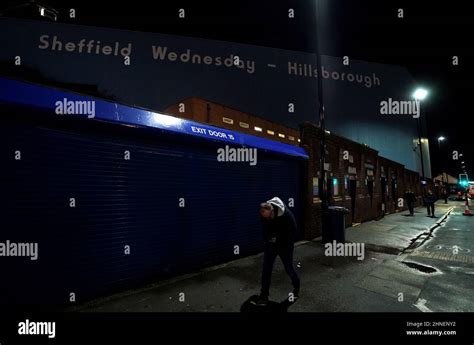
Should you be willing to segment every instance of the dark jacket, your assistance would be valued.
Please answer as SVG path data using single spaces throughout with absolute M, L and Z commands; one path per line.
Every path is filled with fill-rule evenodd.
M 416 198 L 414 193 L 412 192 L 405 192 L 404 195 L 404 199 L 408 202 L 416 202 Z
M 284 205 L 284 204 L 280 199 L 275 197 L 267 202 L 273 205 L 275 214 L 275 217 L 271 219 L 266 219 L 262 218 L 262 222 L 263 238 L 265 242 L 272 242 L 273 238 L 278 247 L 283 248 L 291 247 L 296 239 L 297 227 L 296 221 L 294 216 L 290 209 Z
M 425 200 L 426 204 L 430 204 L 430 205 L 435 203 L 436 199 L 435 195 L 433 194 L 427 194 L 425 198 Z

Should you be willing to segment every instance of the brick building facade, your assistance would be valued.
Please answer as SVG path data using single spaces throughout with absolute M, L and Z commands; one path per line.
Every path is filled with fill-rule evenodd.
M 422 193 L 421 180 L 418 173 L 407 169 L 401 164 L 378 155 L 377 151 L 365 145 L 327 132 L 325 136 L 326 144 L 326 157 L 325 174 L 329 205 L 342 206 L 350 210 L 350 214 L 346 215 L 346 226 L 380 218 L 389 213 L 399 212 L 407 209 L 405 201 L 401 205 L 400 200 L 406 190 L 411 189 L 417 197 L 417 206 L 422 205 Z M 304 214 L 303 235 L 305 239 L 312 239 L 321 236 L 322 221 L 321 202 L 319 197 L 320 159 L 320 143 L 322 132 L 320 128 L 310 123 L 301 124 L 299 129 L 290 128 L 207 100 L 191 97 L 169 107 L 164 111 L 171 115 L 246 133 L 289 144 L 303 146 L 309 155 L 304 184 Z M 433 181 L 428 181 L 427 189 L 433 189 Z
M 278 141 L 293 145 L 299 145 L 299 133 L 298 129 L 291 128 L 265 119 L 230 108 L 220 104 L 194 97 L 190 97 L 177 104 L 172 105 L 165 109 L 165 113 L 179 117 L 213 125 L 219 127 L 237 131 Z
M 325 172 L 329 205 L 346 207 L 350 210 L 350 214 L 346 215 L 346 225 L 349 226 L 366 221 L 379 219 L 389 213 L 399 212 L 407 209 L 405 201 L 400 208 L 399 200 L 407 189 L 411 189 L 417 197 L 417 206 L 422 205 L 422 195 L 421 180 L 418 173 L 406 169 L 403 165 L 378 155 L 377 151 L 367 146 L 333 134 L 326 133 L 326 161 Z M 309 123 L 305 123 L 300 126 L 301 140 L 301 146 L 309 153 L 308 172 L 306 186 L 304 231 L 306 240 L 321 236 L 321 201 L 319 197 L 320 159 L 320 143 L 322 132 L 318 127 Z M 433 188 L 430 180 L 427 188 Z

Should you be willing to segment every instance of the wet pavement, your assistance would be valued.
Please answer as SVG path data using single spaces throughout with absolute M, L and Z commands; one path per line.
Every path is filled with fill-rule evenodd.
M 435 212 L 435 218 L 428 217 L 426 208 L 421 207 L 415 208 L 415 216 L 409 216 L 407 211 L 390 214 L 377 221 L 369 221 L 355 227 L 346 228 L 346 240 L 351 242 L 360 243 L 365 243 L 366 249 L 393 254 L 398 254 L 412 245 L 412 241 L 419 238 L 422 238 L 424 233 L 428 233 L 437 223 L 442 221 L 444 216 L 454 207 L 455 203 L 451 202 L 447 204 L 437 202 Z
M 268 307 L 256 307 L 249 302 L 259 293 L 260 272 L 262 264 L 262 254 L 241 259 L 194 274 L 181 277 L 94 301 L 76 307 L 71 310 L 94 312 L 247 312 L 255 311 L 306 312 L 384 312 L 474 311 L 474 264 L 472 260 L 474 249 L 474 217 L 462 217 L 463 203 L 450 201 L 449 205 L 437 205 L 438 218 L 425 217 L 424 209 L 418 208 L 415 217 L 404 217 L 405 212 L 389 215 L 377 222 L 369 222 L 346 230 L 347 240 L 366 244 L 364 260 L 359 260 L 354 256 L 325 256 L 325 249 L 319 241 L 301 242 L 295 249 L 295 265 L 302 281 L 301 296 L 295 303 L 287 303 L 288 294 L 293 288 L 278 258 L 275 264 L 270 298 L 272 302 Z
M 474 311 L 474 217 L 463 216 L 464 206 L 461 201 L 456 203 L 459 204 L 440 227 L 434 230 L 431 238 L 418 248 L 406 256 L 405 260 L 438 269 L 442 273 L 435 275 L 428 280 L 419 297 L 427 311 L 460 312 Z

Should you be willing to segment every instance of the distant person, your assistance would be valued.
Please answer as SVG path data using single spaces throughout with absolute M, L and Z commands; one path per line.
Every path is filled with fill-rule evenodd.
M 415 194 L 409 189 L 404 193 L 404 199 L 406 200 L 410 215 L 410 216 L 414 216 L 414 208 L 416 200 Z
M 443 190 L 443 195 L 445 203 L 446 205 L 448 202 L 448 197 L 449 195 L 448 190 L 449 189 L 445 188 Z
M 294 215 L 289 208 L 285 206 L 282 200 L 277 197 L 260 204 L 260 213 L 262 221 L 262 226 L 264 242 L 264 256 L 262 274 L 262 284 L 260 296 L 256 302 L 251 302 L 259 306 L 266 306 L 268 303 L 269 291 L 271 282 L 271 278 L 274 262 L 278 255 L 281 259 L 286 272 L 291 279 L 293 287 L 293 293 L 294 301 L 299 298 L 300 286 L 300 280 L 294 268 L 293 263 L 294 240 L 295 240 L 297 227 Z
M 429 190 L 425 198 L 425 202 L 427 206 L 428 216 L 433 217 L 435 217 L 434 213 L 435 211 L 435 202 L 436 200 L 434 195 L 432 191 L 430 190 Z

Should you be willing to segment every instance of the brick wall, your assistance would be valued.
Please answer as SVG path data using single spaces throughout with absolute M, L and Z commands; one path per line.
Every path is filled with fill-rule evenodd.
M 411 189 L 417 197 L 417 205 L 423 204 L 421 183 L 419 173 L 405 169 L 403 165 L 378 155 L 377 151 L 365 145 L 327 132 L 326 137 L 326 176 L 330 205 L 347 207 L 351 212 L 346 217 L 346 226 L 371 220 L 379 219 L 386 214 L 407 210 L 405 201 L 400 208 L 398 201 L 407 189 Z M 318 194 L 320 173 L 320 141 L 322 133 L 318 127 L 309 123 L 301 124 L 299 130 L 291 128 L 207 100 L 191 97 L 167 108 L 165 112 L 172 115 L 220 127 L 290 144 L 303 146 L 309 154 L 309 159 L 303 180 L 304 203 L 303 214 L 304 220 L 303 230 L 305 239 L 312 239 L 321 236 L 321 201 Z M 427 180 L 426 190 L 435 188 L 432 180 Z M 351 185 L 354 186 L 354 197 L 351 196 Z M 385 186 L 381 183 L 385 179 Z M 257 132 L 256 127 L 262 130 Z M 284 137 L 278 136 L 280 132 Z
M 402 198 L 407 187 L 413 190 L 418 198 L 418 205 L 421 205 L 421 187 L 418 173 L 405 169 L 403 165 L 380 156 L 377 151 L 367 146 L 336 135 L 327 133 L 325 137 L 326 143 L 326 160 L 329 164 L 326 168 L 326 176 L 333 179 L 337 178 L 338 196 L 334 195 L 334 184 L 328 183 L 328 188 L 330 196 L 328 205 L 344 206 L 352 212 L 346 216 L 346 226 L 370 220 L 379 219 L 388 213 L 399 212 L 407 209 L 405 201 L 400 208 L 397 199 Z M 320 143 L 322 132 L 319 128 L 309 123 L 305 123 L 300 126 L 301 140 L 301 146 L 307 150 L 309 157 L 307 178 L 305 182 L 306 188 L 305 198 L 304 231 L 306 239 L 311 239 L 321 236 L 321 202 L 313 185 L 314 179 L 320 177 Z M 350 194 L 350 179 L 355 185 L 355 196 L 354 201 Z M 385 178 L 386 184 L 383 189 L 382 178 Z M 372 189 L 368 186 L 372 183 Z M 346 180 L 348 186 L 345 188 Z
M 245 113 L 229 107 L 213 102 L 194 97 L 191 97 L 177 104 L 171 105 L 165 109 L 165 113 L 175 116 L 213 125 L 219 127 L 242 132 L 293 145 L 299 145 L 299 133 L 298 129 L 290 128 L 254 115 Z M 180 103 L 184 104 L 185 111 L 182 113 L 183 107 L 179 107 Z

